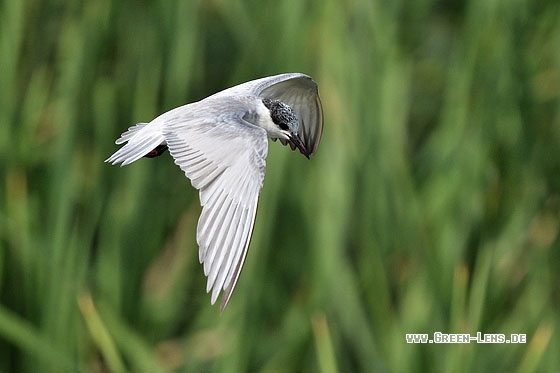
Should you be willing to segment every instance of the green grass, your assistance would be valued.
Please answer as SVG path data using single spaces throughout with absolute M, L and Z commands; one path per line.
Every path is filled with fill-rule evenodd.
M 78 1 L 4 0 L 0 4 L 0 372 L 79 371 L 191 372 L 196 371 L 321 371 L 458 372 L 483 371 L 560 372 L 560 238 L 560 6 L 554 0 L 390 1 L 221 1 Z M 266 176 L 252 243 L 240 281 L 225 313 L 210 305 L 194 239 L 199 211 L 198 194 L 167 155 L 120 168 L 102 163 L 118 147 L 112 142 L 129 126 L 232 85 L 263 76 L 295 71 L 308 73 L 318 82 L 325 115 L 324 135 L 318 153 L 310 160 L 271 142 Z M 526 344 L 406 344 L 405 333 L 525 333 Z

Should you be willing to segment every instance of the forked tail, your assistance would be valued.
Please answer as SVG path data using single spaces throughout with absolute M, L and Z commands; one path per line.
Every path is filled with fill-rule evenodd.
M 120 144 L 127 143 L 107 159 L 104 161 L 114 165 L 119 163 L 123 166 L 127 165 L 141 158 L 149 153 L 161 144 L 165 143 L 163 134 L 159 127 L 154 125 L 148 125 L 148 123 L 140 123 L 131 127 L 127 131 L 122 134 L 120 138 L 115 141 L 116 144 Z

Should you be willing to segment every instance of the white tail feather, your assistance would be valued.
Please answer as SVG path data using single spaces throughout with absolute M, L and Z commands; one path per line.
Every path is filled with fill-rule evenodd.
M 140 130 L 145 127 L 148 123 L 139 123 L 134 126 L 129 127 L 127 131 L 121 134 L 120 138 L 118 138 L 115 142 L 115 144 L 121 144 L 127 141 L 136 134 Z
M 141 158 L 157 147 L 159 144 L 165 143 L 163 134 L 158 125 L 148 125 L 148 123 L 140 123 L 131 127 L 125 132 L 114 142 L 117 144 L 127 143 L 107 159 L 104 161 L 114 165 L 120 163 L 124 166 L 129 164 Z

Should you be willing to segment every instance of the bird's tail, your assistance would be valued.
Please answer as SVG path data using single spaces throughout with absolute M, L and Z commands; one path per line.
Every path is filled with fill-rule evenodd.
M 140 123 L 131 127 L 127 131 L 122 134 L 120 138 L 115 141 L 116 144 L 120 144 L 127 143 L 107 159 L 104 161 L 113 164 L 121 163 L 123 167 L 141 158 L 157 147 L 159 145 L 165 142 L 162 131 L 156 126 L 145 123 Z

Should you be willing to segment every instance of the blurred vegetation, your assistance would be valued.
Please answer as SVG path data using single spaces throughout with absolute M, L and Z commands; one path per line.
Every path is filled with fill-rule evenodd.
M 390 1 L 374 0 L 260 1 L 0 0 L 0 372 L 80 371 L 102 372 L 237 371 L 429 371 L 452 372 L 489 371 L 560 372 L 560 239 L 560 3 L 553 0 Z M 252 244 L 240 281 L 225 313 L 210 305 L 194 238 L 199 209 L 198 193 L 169 158 L 144 159 L 121 169 L 102 162 L 118 148 L 113 142 L 128 126 L 243 81 L 284 72 L 305 72 L 318 81 L 326 119 L 322 145 L 311 161 L 273 142 Z M 526 333 L 527 344 L 406 344 L 405 333 Z

